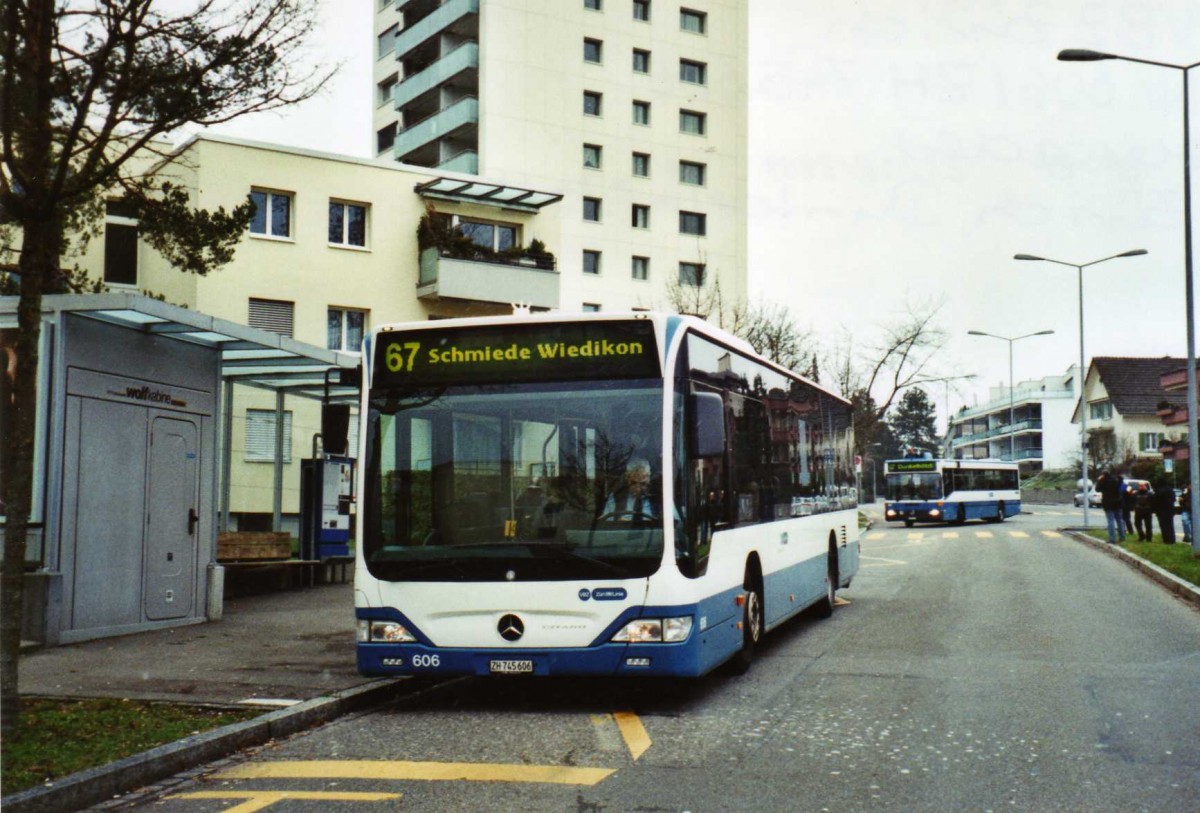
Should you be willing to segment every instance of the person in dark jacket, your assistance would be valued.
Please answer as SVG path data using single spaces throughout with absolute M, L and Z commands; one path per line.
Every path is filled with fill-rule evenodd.
M 1179 497 L 1179 510 L 1183 531 L 1183 543 L 1191 543 L 1192 539 L 1193 528 L 1191 518 L 1191 496 L 1190 485 L 1185 485 Z
M 1153 534 L 1153 510 L 1154 510 L 1152 493 L 1146 483 L 1141 483 L 1133 497 L 1134 505 L 1134 520 L 1139 541 L 1151 541 Z
M 1121 489 L 1122 497 L 1122 504 L 1121 502 L 1123 520 L 1127 534 L 1133 534 L 1135 530 L 1133 520 L 1133 515 L 1134 503 L 1136 495 L 1134 484 L 1130 482 L 1124 482 Z
M 1173 486 L 1169 479 L 1162 478 L 1155 485 L 1152 500 L 1154 513 L 1158 521 L 1163 543 L 1172 544 L 1176 542 L 1174 529 L 1175 497 Z
M 1125 531 L 1122 508 L 1123 480 L 1121 476 L 1105 470 L 1097 480 L 1096 489 L 1101 497 L 1101 506 L 1105 513 L 1107 524 L 1108 540 L 1110 544 L 1114 544 L 1125 541 Z

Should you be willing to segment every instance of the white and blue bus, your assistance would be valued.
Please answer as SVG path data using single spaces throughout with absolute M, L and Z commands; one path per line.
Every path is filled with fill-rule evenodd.
M 945 460 L 921 458 L 885 461 L 885 518 L 889 521 L 903 521 L 909 528 L 916 522 L 964 522 L 971 519 L 999 522 L 1021 512 L 1021 498 L 1018 465 L 1014 462 L 991 460 Z
M 486 675 L 490 674 L 699 676 L 730 660 L 735 671 L 747 669 L 761 635 L 811 606 L 822 617 L 833 613 L 836 589 L 849 585 L 860 564 L 850 404 L 817 385 L 757 356 L 747 344 L 694 318 L 633 312 L 625 315 L 524 315 L 403 324 L 376 329 L 366 343 L 355 583 L 358 669 L 365 675 Z

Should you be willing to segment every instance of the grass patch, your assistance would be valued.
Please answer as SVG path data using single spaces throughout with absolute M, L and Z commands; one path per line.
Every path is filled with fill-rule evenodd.
M 1127 534 L 1125 543 L 1119 543 L 1120 547 L 1158 566 L 1193 585 L 1200 586 L 1200 558 L 1194 554 L 1191 544 L 1178 541 L 1173 545 L 1162 544 L 1161 535 L 1155 534 L 1151 542 L 1136 542 L 1136 534 L 1132 538 Z M 1107 541 L 1107 530 L 1088 530 L 1089 535 L 1102 541 Z
M 83 699 L 59 700 L 34 698 L 22 700 L 22 714 L 17 733 L 3 743 L 3 768 L 0 790 L 5 795 L 119 759 L 190 735 L 255 717 L 263 712 L 255 710 L 232 710 L 108 699 Z

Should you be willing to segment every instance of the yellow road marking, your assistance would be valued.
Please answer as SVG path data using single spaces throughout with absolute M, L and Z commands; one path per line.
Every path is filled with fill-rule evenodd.
M 1029 538 L 1029 534 L 1021 531 L 1011 531 L 1009 533 L 1010 537 L 1019 538 Z
M 924 532 L 911 532 L 907 534 L 907 538 L 911 540 L 920 540 L 924 538 Z
M 848 606 L 853 602 L 840 596 L 835 596 L 834 605 L 836 607 L 844 606 Z
M 993 533 L 986 531 L 976 531 L 975 533 L 977 538 L 993 538 Z
M 280 801 L 292 799 L 307 800 L 358 802 L 385 801 L 400 799 L 402 794 L 387 793 L 351 792 L 337 793 L 329 792 L 277 791 L 204 791 L 173 795 L 166 798 L 176 799 L 243 799 L 243 803 L 227 809 L 223 813 L 254 813 Z
M 493 781 L 594 786 L 613 773 L 613 769 L 484 763 L 456 763 L 405 761 L 360 761 L 316 760 L 250 763 L 232 768 L 217 775 L 220 779 L 344 779 L 454 781 Z
M 645 728 L 637 715 L 631 712 L 614 712 L 613 717 L 629 749 L 633 760 L 637 760 L 651 745 L 651 741 Z
M 872 532 L 867 534 L 867 539 L 879 539 L 884 537 L 886 535 L 882 532 L 877 532 Z
M 957 539 L 959 536 L 958 532 L 948 531 L 942 534 L 943 538 L 950 539 Z
M 1044 536 L 1051 538 L 1059 538 L 1061 535 L 1058 531 L 1052 531 L 1044 530 L 1040 532 Z

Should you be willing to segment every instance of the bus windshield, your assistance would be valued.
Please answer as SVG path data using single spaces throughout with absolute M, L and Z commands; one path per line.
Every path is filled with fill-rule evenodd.
M 663 550 L 661 483 L 662 384 L 660 379 L 470 385 L 374 389 L 370 394 L 365 477 L 363 553 L 367 568 L 376 578 L 392 581 L 530 581 L 644 577 L 658 569 Z
M 886 479 L 886 499 L 895 501 L 908 500 L 934 500 L 943 498 L 942 479 L 941 474 L 937 472 L 917 472 L 915 473 L 888 473 Z

